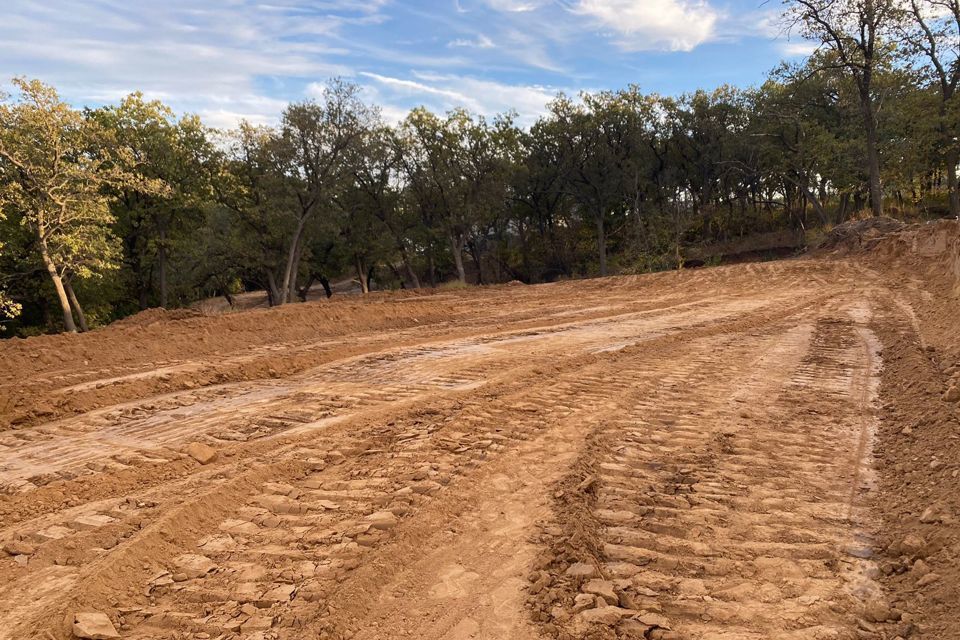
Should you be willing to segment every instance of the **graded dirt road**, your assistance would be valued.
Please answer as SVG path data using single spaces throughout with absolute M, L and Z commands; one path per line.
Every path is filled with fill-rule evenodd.
M 388 639 L 647 638 L 703 640 L 959 637 L 949 602 L 957 594 L 956 410 L 941 398 L 957 356 L 932 344 L 946 334 L 923 280 L 905 282 L 862 259 L 810 259 L 550 285 L 372 297 L 207 318 L 150 314 L 86 335 L 0 343 L 6 371 L 1 378 L 0 483 L 0 639 L 70 638 L 76 613 L 103 613 L 122 638 Z

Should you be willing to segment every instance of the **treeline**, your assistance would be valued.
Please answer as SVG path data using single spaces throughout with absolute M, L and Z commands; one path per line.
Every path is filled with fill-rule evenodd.
M 556 99 L 531 127 L 518 127 L 511 113 L 488 119 L 459 109 L 440 116 L 419 107 L 397 125 L 387 124 L 352 84 L 333 79 L 320 99 L 290 104 L 275 127 L 242 124 L 231 132 L 209 129 L 194 115 L 179 117 L 164 104 L 134 94 L 115 105 L 78 111 L 62 101 L 54 89 L 36 80 L 14 79 L 15 93 L 0 102 L 0 316 L 11 318 L 7 335 L 56 329 L 84 330 L 145 308 L 183 306 L 206 297 L 263 289 L 274 306 L 306 299 L 313 286 L 331 293 L 331 280 L 352 275 L 360 290 L 519 280 L 529 282 L 681 267 L 686 246 L 727 241 L 750 234 L 836 225 L 862 210 L 960 215 L 956 172 L 960 150 L 958 0 L 844 2 L 788 1 L 785 16 L 821 49 L 801 65 L 780 65 L 759 88 L 725 88 L 674 97 L 646 94 L 637 87 Z

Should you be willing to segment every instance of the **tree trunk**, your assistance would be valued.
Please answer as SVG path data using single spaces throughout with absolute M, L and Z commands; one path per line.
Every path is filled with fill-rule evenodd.
M 76 333 L 76 328 L 72 314 L 70 304 L 60 275 L 50 255 L 45 243 L 42 238 L 40 241 L 41 255 L 44 264 L 52 282 L 58 298 L 63 316 L 65 332 Z
M 159 231 L 158 258 L 158 276 L 160 303 L 160 308 L 167 308 L 168 302 L 167 262 L 168 262 L 166 229 L 161 225 Z
M 304 228 L 305 218 L 299 220 L 291 239 L 283 278 L 280 291 L 284 297 L 278 301 L 278 304 L 282 304 L 288 301 L 287 298 L 291 291 L 291 280 L 295 281 L 295 275 L 299 265 L 297 264 L 299 251 L 298 247 L 300 244 Z
M 431 288 L 436 288 L 437 284 L 436 279 L 436 271 L 432 242 L 431 247 L 429 251 L 428 258 L 428 272 Z
M 296 288 L 299 271 L 299 266 L 302 255 L 303 244 L 301 235 L 297 245 L 293 263 L 293 269 L 290 275 L 290 280 L 286 294 L 286 302 L 293 302 L 296 292 Z
M 451 232 L 449 238 L 451 249 L 457 270 L 458 278 L 461 283 L 466 284 L 466 278 L 462 253 L 462 243 L 457 241 L 457 240 Z
M 399 247 L 400 254 L 407 275 L 414 289 L 420 289 L 421 287 L 419 279 L 413 267 L 409 258 L 408 253 L 404 245 L 400 242 Z
M 80 332 L 87 332 L 89 329 L 83 310 L 68 278 L 64 278 L 63 281 L 63 285 L 72 309 L 76 314 Z
M 871 98 L 868 93 L 861 92 L 861 108 L 866 132 L 867 158 L 869 181 L 870 204 L 873 216 L 878 217 L 883 215 L 883 202 L 878 144 L 877 125 Z
M 596 221 L 600 276 L 603 277 L 607 276 L 607 267 L 606 244 L 604 218 L 602 213 L 598 213 Z
M 362 293 L 365 294 L 369 293 L 369 287 L 366 273 L 361 258 L 359 254 L 355 254 L 355 268 L 360 284 Z
M 481 261 L 478 250 L 475 243 L 471 242 L 468 246 L 469 252 L 473 260 L 477 270 L 477 285 L 484 285 L 482 274 L 482 270 Z
M 805 202 L 809 202 L 813 207 L 820 219 L 822 225 L 826 225 L 829 221 L 825 210 L 822 204 L 815 194 L 805 185 L 801 185 L 801 190 L 805 198 Z
M 946 170 L 948 190 L 950 214 L 955 217 L 960 217 L 960 187 L 958 183 L 957 167 L 960 162 L 960 158 L 956 150 L 951 150 L 946 155 Z
M 268 286 L 268 299 L 270 306 L 278 306 L 282 304 L 282 302 L 276 280 L 272 270 L 268 268 L 266 270 L 266 274 Z

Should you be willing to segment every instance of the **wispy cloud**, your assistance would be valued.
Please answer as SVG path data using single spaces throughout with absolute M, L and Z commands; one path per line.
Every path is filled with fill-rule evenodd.
M 5 18 L 0 25 L 0 75 L 7 77 L 27 73 L 57 85 L 75 100 L 96 102 L 104 96 L 118 96 L 138 89 L 170 101 L 179 109 L 207 113 L 221 124 L 242 116 L 259 121 L 275 117 L 279 100 L 267 98 L 256 87 L 259 77 L 325 77 L 348 73 L 352 70 L 337 59 L 345 51 L 333 45 L 330 36 L 340 30 L 347 19 L 373 16 L 384 2 L 375 0 L 366 2 L 345 0 L 312 4 L 309 11 L 288 0 L 265 5 L 248 0 L 205 6 L 191 0 L 132 3 L 121 0 L 104 0 L 79 7 L 69 0 L 49 0 L 43 3 L 22 2 L 15 12 L 5 8 Z
M 313 95 L 326 78 L 341 76 L 359 83 L 367 100 L 382 103 L 385 118 L 396 119 L 419 102 L 441 111 L 460 106 L 488 115 L 515 108 L 530 123 L 560 87 L 572 94 L 585 87 L 617 88 L 636 81 L 650 91 L 679 92 L 712 83 L 757 81 L 778 57 L 809 54 L 810 44 L 788 41 L 777 28 L 777 12 L 758 0 L 360 0 L 43 0 L 7 0 L 0 26 L 0 83 L 13 75 L 29 75 L 53 84 L 75 105 L 112 103 L 131 91 L 142 90 L 148 97 L 162 99 L 179 111 L 197 112 L 212 125 L 231 126 L 242 117 L 258 123 L 275 122 L 286 103 Z M 727 65 L 723 52 L 737 64 Z
M 461 106 L 479 115 L 490 116 L 516 110 L 520 124 L 527 125 L 546 112 L 547 104 L 559 93 L 560 88 L 535 85 L 516 85 L 466 76 L 414 72 L 408 79 L 367 72 L 358 74 L 368 86 L 369 95 L 385 107 L 384 114 L 387 119 L 400 119 L 411 108 L 422 105 L 439 112 L 445 112 Z
M 616 33 L 616 41 L 622 49 L 633 51 L 660 49 L 675 51 L 689 51 L 713 37 L 720 14 L 704 0 L 644 0 L 640 2 L 633 0 L 579 0 L 572 11 L 593 20 Z

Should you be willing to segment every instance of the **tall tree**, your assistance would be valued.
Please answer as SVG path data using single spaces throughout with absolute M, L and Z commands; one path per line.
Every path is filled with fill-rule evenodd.
M 874 216 L 882 215 L 883 207 L 878 130 L 878 107 L 874 89 L 875 76 L 891 50 L 883 38 L 892 31 L 899 14 L 898 0 L 784 0 L 789 9 L 787 14 L 792 22 L 800 27 L 801 34 L 827 48 L 833 55 L 830 64 L 845 70 L 856 85 L 861 116 L 865 134 L 865 163 L 868 171 L 871 208 Z
M 287 173 L 293 185 L 296 204 L 292 212 L 294 224 L 289 240 L 281 290 L 281 302 L 291 302 L 295 296 L 298 273 L 309 225 L 320 212 L 331 209 L 331 199 L 336 191 L 344 169 L 346 150 L 371 126 L 377 111 L 368 107 L 361 101 L 358 86 L 335 79 L 326 86 L 321 101 L 309 101 L 290 105 L 283 114 L 281 126 L 282 155 Z
M 5 179 L 1 180 L 0 206 L 19 216 L 21 224 L 30 229 L 36 240 L 36 248 L 56 294 L 66 332 L 76 332 L 73 311 L 82 317 L 82 310 L 70 289 L 70 276 L 88 276 L 116 267 L 118 254 L 117 241 L 110 228 L 114 221 L 105 192 L 106 188 L 136 185 L 140 188 L 161 191 L 160 186 L 131 175 L 118 166 L 117 157 L 125 155 L 114 144 L 107 131 L 61 100 L 54 89 L 37 81 L 17 78 L 12 82 L 18 90 L 17 98 L 5 98 L 0 105 L 0 169 Z
M 956 99 L 958 86 L 960 82 L 960 0 L 909 0 L 908 17 L 903 33 L 904 38 L 923 59 L 919 67 L 920 74 L 931 81 L 937 92 L 940 139 L 939 150 L 943 158 L 948 184 L 950 214 L 954 216 L 960 216 L 960 188 L 958 184 L 957 166 L 960 162 L 960 141 L 957 136 L 960 121 Z

